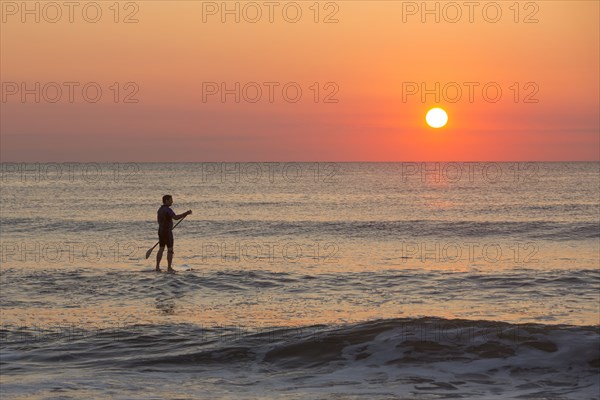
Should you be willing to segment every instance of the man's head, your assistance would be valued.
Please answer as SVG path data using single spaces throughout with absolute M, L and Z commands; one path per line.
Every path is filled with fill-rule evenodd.
M 165 195 L 162 197 L 162 201 L 164 205 L 171 206 L 173 202 L 172 197 L 171 195 Z

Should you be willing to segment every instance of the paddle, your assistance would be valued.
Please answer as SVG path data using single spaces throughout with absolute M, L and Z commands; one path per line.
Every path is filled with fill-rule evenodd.
M 155 245 L 146 252 L 146 257 L 144 258 L 148 259 L 153 251 L 153 249 L 161 242 L 157 242 Z M 179 225 L 187 215 L 185 215 L 173 226 L 172 230 Z

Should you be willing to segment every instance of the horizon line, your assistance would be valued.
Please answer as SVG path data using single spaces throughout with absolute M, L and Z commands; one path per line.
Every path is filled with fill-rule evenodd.
M 228 160 L 206 161 L 126 161 L 120 160 L 100 161 L 96 160 L 84 161 L 75 161 L 71 160 L 53 161 L 0 161 L 0 164 L 33 163 L 45 164 L 60 163 L 80 164 L 83 163 L 97 163 L 101 164 L 116 163 L 121 163 L 156 164 L 160 163 L 181 164 L 204 163 L 298 163 L 383 163 L 422 163 L 426 162 L 431 163 L 488 163 L 492 162 L 499 163 L 588 163 L 600 163 L 600 158 L 595 160 L 396 160 L 380 161 L 358 160 L 335 161 L 333 160 L 313 160 L 309 161 L 289 160 L 270 161 L 268 160 Z

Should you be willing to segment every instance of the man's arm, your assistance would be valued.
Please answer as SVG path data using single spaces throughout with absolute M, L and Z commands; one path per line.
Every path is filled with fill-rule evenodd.
M 178 220 L 190 214 L 192 214 L 192 212 L 193 211 L 189 210 L 184 213 L 176 215 L 175 214 L 172 218 L 176 220 Z

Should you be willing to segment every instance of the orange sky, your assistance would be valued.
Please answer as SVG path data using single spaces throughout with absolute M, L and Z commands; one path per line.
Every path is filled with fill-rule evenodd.
M 271 23 L 265 2 L 256 2 L 263 14 L 259 22 L 251 23 L 256 11 L 245 2 L 227 2 L 229 8 L 240 8 L 240 23 L 234 21 L 235 15 L 222 15 L 222 2 L 182 1 L 153 1 L 121 2 L 116 24 L 113 1 L 99 1 L 102 15 L 97 24 L 85 21 L 82 9 L 86 1 L 73 11 L 73 23 L 69 22 L 69 9 L 63 8 L 61 18 L 43 2 L 26 2 L 31 9 L 38 3 L 40 22 L 35 22 L 35 14 L 24 14 L 21 3 L 1 0 L 0 71 L 2 94 L 0 105 L 0 155 L 3 161 L 360 161 L 600 160 L 599 88 L 600 10 L 598 1 L 519 1 L 477 2 L 471 23 L 465 2 L 427 2 L 427 8 L 440 7 L 440 23 L 434 21 L 435 15 L 421 15 L 422 2 L 384 1 L 355 1 L 319 2 L 319 22 L 315 24 L 314 1 L 276 2 Z M 442 86 L 452 82 L 463 89 L 461 100 L 451 103 L 454 91 L 435 102 L 434 94 L 403 96 L 403 88 L 413 83 L 433 90 L 437 81 Z M 424 125 L 425 112 L 436 105 L 447 109 L 450 119 L 447 126 L 437 131 Z M 230 88 L 240 81 L 240 102 L 236 104 L 233 93 L 222 101 L 220 94 L 202 96 L 207 82 L 223 83 Z M 93 81 L 102 89 L 102 97 L 96 104 L 84 100 L 80 87 Z M 291 82 L 302 89 L 302 96 L 296 104 L 285 100 L 281 88 Z M 495 104 L 485 99 L 481 89 L 486 83 L 502 89 L 502 96 Z M 264 90 L 257 103 L 248 102 L 255 94 L 252 84 L 244 99 L 241 88 L 252 81 Z M 22 103 L 21 83 L 32 89 L 40 81 L 39 104 L 32 93 Z M 126 82 L 135 82 L 137 103 L 123 103 L 123 97 L 134 90 Z M 65 89 L 55 103 L 50 102 L 55 96 L 51 81 Z M 296 24 L 284 20 L 294 17 L 296 4 L 303 13 Z M 66 82 L 79 83 L 70 102 Z M 337 87 L 336 103 L 325 103 L 323 99 Z M 477 83 L 471 103 L 465 82 Z M 266 82 L 274 82 L 274 99 L 270 102 Z M 495 17 L 495 3 L 502 13 L 497 23 L 485 21 Z M 132 12 L 138 23 L 123 23 L 123 19 Z M 314 82 L 319 82 L 319 102 L 314 102 Z M 449 22 L 459 9 L 463 17 L 456 23 Z M 338 23 L 322 22 L 332 12 Z M 112 95 L 118 85 L 120 97 L 116 104 Z M 523 102 L 532 92 L 537 103 Z M 94 17 L 94 8 L 88 8 L 87 18 Z M 214 16 L 202 12 L 219 8 Z M 524 23 L 528 15 L 539 22 Z M 518 102 L 514 99 L 516 87 L 520 87 Z

